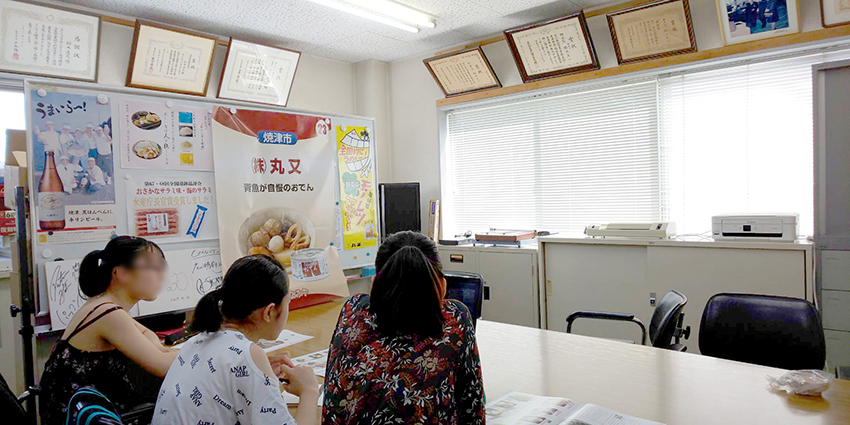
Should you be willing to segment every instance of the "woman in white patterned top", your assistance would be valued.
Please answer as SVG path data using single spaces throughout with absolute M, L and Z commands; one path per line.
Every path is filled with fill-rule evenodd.
M 265 353 L 255 342 L 261 339 L 275 340 L 286 324 L 290 299 L 286 271 L 275 259 L 261 255 L 240 258 L 229 269 L 220 288 L 204 296 L 198 303 L 191 328 L 202 332 L 187 341 L 170 367 L 159 393 L 152 425 L 179 424 L 204 425 L 235 424 L 272 425 L 318 424 L 317 401 L 319 397 L 317 379 L 311 368 L 302 366 L 296 367 L 287 358 L 276 367 L 280 373 L 276 373 Z M 288 392 L 301 396 L 296 418 L 291 416 L 281 395 L 280 384 L 276 375 L 280 375 Z

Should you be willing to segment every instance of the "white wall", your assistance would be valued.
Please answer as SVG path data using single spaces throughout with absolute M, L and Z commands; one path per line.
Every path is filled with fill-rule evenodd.
M 428 55 L 395 61 L 390 64 L 390 90 L 392 117 L 392 157 L 393 177 L 396 182 L 420 182 L 423 224 L 423 232 L 427 228 L 428 200 L 440 198 L 439 174 L 439 143 L 436 101 L 445 97 L 422 62 Z M 698 48 L 704 50 L 722 47 L 723 43 L 714 0 L 690 0 L 690 6 Z M 503 86 L 510 86 L 523 83 L 506 42 L 502 41 L 482 47 Z M 617 61 L 606 18 L 603 14 L 587 20 L 593 42 L 602 68 L 617 67 Z M 800 0 L 801 30 L 805 32 L 822 28 L 820 21 L 819 0 Z

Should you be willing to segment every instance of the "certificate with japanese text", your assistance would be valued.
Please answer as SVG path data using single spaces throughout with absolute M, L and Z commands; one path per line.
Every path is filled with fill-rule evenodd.
M 149 22 L 137 21 L 126 86 L 205 96 L 210 75 L 213 55 L 217 40 L 213 37 L 180 29 L 167 27 Z
M 446 96 L 451 96 L 496 87 L 502 87 L 480 47 L 476 47 L 423 60 L 434 78 L 438 83 Z
M 91 81 L 96 81 L 99 38 L 100 18 L 88 15 L 12 1 L 0 0 L 0 70 L 10 72 Z
M 687 0 L 666 0 L 610 14 L 607 16 L 619 62 L 626 63 L 669 55 L 696 51 L 696 42 L 693 32 Z
M 525 82 L 591 69 L 598 69 L 599 65 L 591 42 L 584 15 L 580 13 L 550 21 L 505 31 L 505 35 L 521 74 Z
M 218 97 L 222 98 L 286 106 L 291 89 L 300 56 L 299 52 L 231 39 L 219 89 Z

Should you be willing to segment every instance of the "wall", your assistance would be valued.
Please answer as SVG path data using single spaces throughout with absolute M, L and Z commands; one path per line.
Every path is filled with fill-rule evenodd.
M 390 63 L 390 88 L 392 119 L 392 151 L 393 177 L 395 182 L 420 182 L 423 224 L 426 231 L 429 199 L 440 199 L 438 113 L 434 102 L 445 97 L 421 60 L 432 55 L 426 55 Z M 698 48 L 704 50 L 722 47 L 723 41 L 714 0 L 690 0 L 690 6 Z M 521 84 L 521 79 L 506 42 L 502 41 L 482 48 L 504 87 Z M 602 15 L 587 19 L 593 42 L 602 68 L 617 66 L 617 61 L 606 18 Z M 820 21 L 819 0 L 800 0 L 801 32 L 810 31 L 822 28 Z

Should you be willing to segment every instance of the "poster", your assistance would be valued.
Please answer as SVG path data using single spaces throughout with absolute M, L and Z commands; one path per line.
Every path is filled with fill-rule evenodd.
M 38 95 L 37 90 L 32 90 L 29 114 L 30 118 L 31 185 L 35 198 L 36 219 L 34 223 L 39 243 L 70 243 L 106 240 L 116 232 L 112 120 L 110 104 L 99 104 L 96 97 L 47 91 L 44 97 Z
M 207 248 L 188 249 L 173 251 L 166 251 L 165 256 L 169 267 L 163 289 L 154 301 L 140 301 L 138 305 L 141 316 L 194 308 L 202 296 L 211 291 L 220 287 L 223 279 L 223 271 L 219 247 L 205 247 Z
M 167 102 L 151 102 L 127 100 L 120 100 L 122 130 L 121 162 L 122 168 L 213 171 L 213 165 L 211 125 L 211 116 L 208 109 L 182 106 Z
M 335 145 L 331 133 L 330 118 L 263 111 L 241 110 L 234 112 L 226 108 L 217 107 L 214 111 L 213 136 L 215 155 L 215 190 L 218 198 L 228 200 L 217 204 L 220 242 L 225 268 L 242 256 L 260 253 L 276 257 L 287 269 L 291 276 L 292 309 L 348 296 L 348 290 L 336 248 L 333 244 L 336 230 L 334 211 L 336 185 L 334 179 Z
M 158 243 L 200 240 L 214 240 L 218 238 L 217 215 L 214 186 L 214 176 L 210 173 L 195 173 L 182 177 L 139 177 L 129 176 L 126 181 L 127 211 L 129 227 L 128 234 L 153 240 Z
M 97 63 L 100 21 L 99 17 L 87 15 L 30 4 L 2 0 L 0 4 L 0 69 L 11 72 L 76 79 L 95 82 L 97 72 Z
M 346 250 L 355 249 L 377 245 L 377 236 L 374 206 L 375 204 L 373 182 L 374 164 L 372 160 L 370 135 L 366 127 L 348 127 L 338 126 L 336 131 L 339 171 L 340 197 L 342 220 L 343 246 Z

